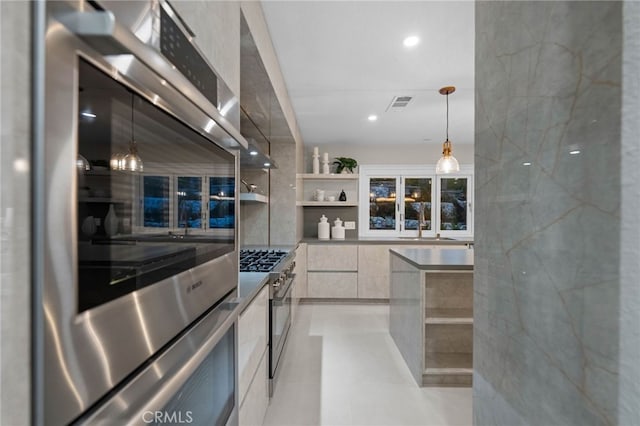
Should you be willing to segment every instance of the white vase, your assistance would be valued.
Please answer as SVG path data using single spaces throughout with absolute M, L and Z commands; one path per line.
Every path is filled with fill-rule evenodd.
M 108 212 L 105 218 L 104 223 L 105 232 L 108 236 L 112 236 L 117 233 L 118 229 L 119 220 L 115 212 L 114 205 L 111 203 Z

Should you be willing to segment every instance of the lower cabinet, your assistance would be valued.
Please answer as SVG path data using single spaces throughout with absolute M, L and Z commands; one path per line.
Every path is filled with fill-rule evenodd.
M 269 399 L 268 390 L 268 353 L 267 349 L 268 339 L 268 327 L 269 289 L 266 285 L 240 315 L 238 322 L 238 392 L 240 404 L 239 417 L 241 425 L 260 425 L 265 414 Z
M 307 294 L 309 298 L 358 298 L 358 272 L 308 272 L 307 276 L 308 280 L 308 289 Z
M 389 245 L 360 245 L 358 248 L 358 277 L 357 282 L 358 298 L 389 299 L 389 273 L 390 269 L 389 262 Z
M 268 406 L 269 401 L 268 390 L 268 354 L 265 352 L 260 362 L 259 366 L 246 394 L 243 402 L 239 410 L 239 426 L 253 426 L 262 425 Z
M 299 251 L 296 257 L 296 263 L 305 252 L 306 260 L 307 280 L 299 293 L 301 298 L 331 298 L 390 299 L 390 257 L 389 250 L 392 246 L 388 244 L 373 244 L 351 245 L 327 244 L 305 244 L 305 251 Z M 427 248 L 432 246 L 423 245 L 405 245 L 404 248 Z

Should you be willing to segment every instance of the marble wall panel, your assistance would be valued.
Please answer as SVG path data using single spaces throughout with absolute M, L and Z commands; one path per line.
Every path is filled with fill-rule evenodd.
M 271 143 L 271 158 L 278 164 L 279 168 L 270 170 L 270 202 L 269 206 L 270 212 L 270 244 L 275 245 L 295 245 L 298 241 L 298 229 L 297 222 L 298 212 L 296 208 L 296 148 L 295 144 L 276 143 Z
M 474 423 L 483 425 L 516 424 L 565 424 L 604 425 L 618 423 L 620 278 L 620 218 L 621 106 L 622 2 L 530 2 L 478 2 L 476 8 L 476 233 L 474 287 Z
M 27 2 L 4 2 L 0 3 L 0 38 L 2 42 L 2 60 L 0 66 L 1 101 L 0 190 L 0 425 L 17 425 L 30 424 L 31 401 L 30 372 L 31 329 L 30 242 L 30 204 L 31 190 L 30 185 L 31 107 L 31 56 L 31 4 Z

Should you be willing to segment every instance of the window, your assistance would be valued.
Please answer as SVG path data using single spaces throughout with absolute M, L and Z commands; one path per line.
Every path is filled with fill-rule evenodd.
M 143 181 L 143 188 L 144 192 L 143 203 L 143 219 L 144 227 L 165 228 L 169 228 L 170 218 L 169 214 L 170 208 L 170 198 L 169 177 L 165 176 L 144 176 Z
M 422 235 L 426 237 L 435 237 L 439 234 L 444 237 L 472 237 L 471 199 L 472 195 L 473 169 L 469 166 L 461 166 L 461 172 L 454 174 L 436 175 L 434 166 L 360 166 L 360 188 L 359 221 L 367 226 L 360 226 L 359 236 L 396 236 L 417 237 L 420 225 L 422 229 Z
M 153 174 L 142 176 L 142 207 L 138 217 L 142 225 L 140 232 L 152 232 L 158 228 L 195 230 L 202 229 L 233 231 L 235 226 L 235 178 L 223 176 L 182 176 L 168 175 L 162 176 Z

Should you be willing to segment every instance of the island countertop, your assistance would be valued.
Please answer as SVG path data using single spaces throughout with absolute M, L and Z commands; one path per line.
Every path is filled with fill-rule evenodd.
M 473 248 L 435 247 L 429 248 L 393 248 L 389 250 L 391 254 L 399 257 L 420 270 L 473 270 L 474 260 L 474 252 Z

